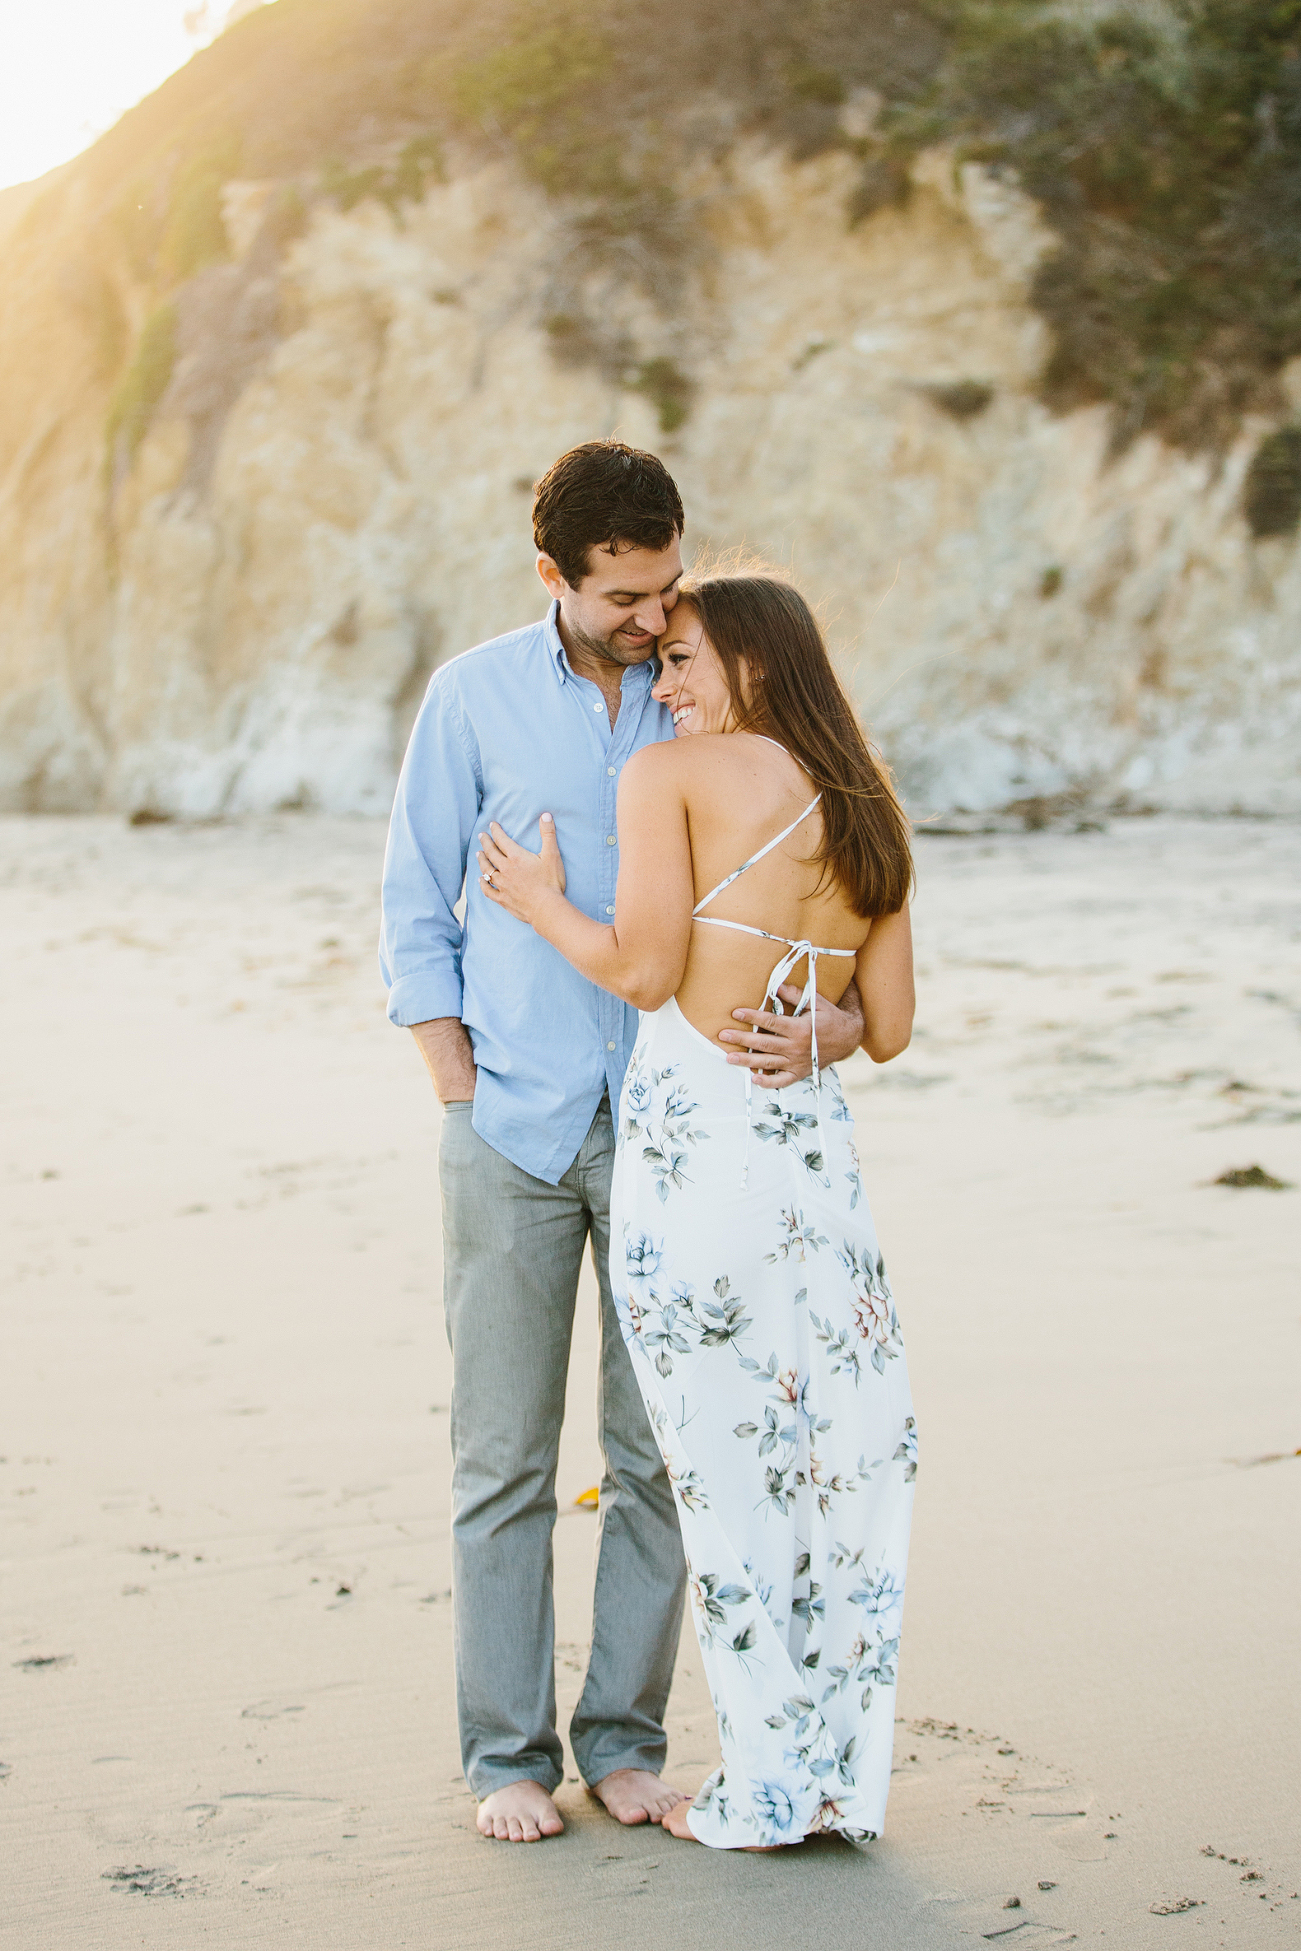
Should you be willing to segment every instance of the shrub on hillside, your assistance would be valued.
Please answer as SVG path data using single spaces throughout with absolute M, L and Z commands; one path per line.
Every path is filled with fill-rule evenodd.
M 216 150 L 200 154 L 180 167 L 173 182 L 166 219 L 159 239 L 156 262 L 157 274 L 165 285 L 176 285 L 208 265 L 225 261 L 230 251 L 222 214 L 222 190 L 238 166 L 238 143 L 225 143 Z
M 1284 536 L 1294 533 L 1301 524 L 1301 428 L 1287 426 L 1266 437 L 1255 452 L 1247 473 L 1244 489 L 1244 511 L 1253 534 L 1260 538 Z
M 1123 9 L 1089 22 L 1016 0 L 962 8 L 948 61 L 924 104 L 895 115 L 895 133 L 911 140 L 956 139 L 962 154 L 1008 170 L 1039 200 L 1061 243 L 1037 273 L 1032 298 L 1054 329 L 1054 349 L 1043 380 L 1046 397 L 1060 409 L 1099 399 L 1112 404 L 1114 445 L 1122 446 L 1149 427 L 1190 449 L 1223 447 L 1248 409 L 1274 407 L 1273 375 L 1301 343 L 1301 0 L 1206 0 L 1173 16 L 1179 31 L 1161 32 Z
M 175 305 L 169 302 L 157 308 L 145 322 L 134 357 L 115 390 L 109 408 L 105 430 L 108 461 L 111 471 L 122 465 L 129 466 L 147 430 L 153 414 L 172 377 L 176 356 L 177 313 Z

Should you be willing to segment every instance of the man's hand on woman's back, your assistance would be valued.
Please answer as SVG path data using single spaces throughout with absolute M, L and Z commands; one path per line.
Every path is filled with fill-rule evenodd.
M 751 1068 L 769 1088 L 783 1088 L 812 1074 L 812 1014 L 781 1016 L 751 1009 L 736 1009 L 731 1014 L 740 1027 L 722 1030 L 719 1039 L 729 1046 L 728 1063 Z M 856 984 L 851 981 L 838 1006 L 819 996 L 816 1006 L 819 1065 L 841 1062 L 858 1048 L 864 1033 L 863 1011 Z M 777 990 L 778 997 L 792 1011 L 803 993 L 798 986 L 786 983 Z

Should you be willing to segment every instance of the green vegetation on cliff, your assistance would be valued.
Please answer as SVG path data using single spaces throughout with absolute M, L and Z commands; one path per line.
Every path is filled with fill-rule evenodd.
M 1288 535 L 1296 530 L 1301 519 L 1301 428 L 1285 427 L 1267 436 L 1255 453 L 1247 476 L 1245 500 L 1246 515 L 1255 534 L 1262 537 Z
M 171 379 L 176 359 L 176 307 L 170 303 L 160 306 L 146 319 L 132 360 L 120 380 L 111 399 L 106 424 L 106 443 L 110 468 L 120 458 L 128 467 L 148 428 L 149 422 Z
M 903 6 L 818 0 L 792 5 L 760 0 L 737 12 L 700 0 L 634 7 L 606 0 L 599 41 L 591 27 L 553 35 L 543 60 L 532 7 L 516 12 L 513 42 L 462 67 L 456 99 L 489 133 L 510 141 L 547 188 L 585 204 L 589 229 L 616 211 L 637 217 L 629 183 L 660 198 L 655 224 L 642 235 L 644 266 L 660 264 L 688 241 L 672 221 L 672 172 L 686 149 L 719 139 L 721 102 L 741 129 L 765 130 L 801 157 L 832 146 L 854 153 L 860 164 L 847 215 L 852 224 L 908 197 L 910 156 L 936 141 L 1011 177 L 1037 199 L 1060 241 L 1037 273 L 1032 298 L 1054 329 L 1054 349 L 1043 378 L 1044 398 L 1060 410 L 1097 400 L 1110 404 L 1115 447 L 1150 429 L 1191 450 L 1223 448 L 1248 411 L 1278 412 L 1277 372 L 1301 344 L 1301 0 L 1177 0 L 1163 16 L 1124 8 L 1068 17 L 1037 0 L 928 0 Z M 857 92 L 868 110 L 846 115 Z
M 573 8 L 553 11 L 539 20 L 521 14 L 515 33 L 504 45 L 462 64 L 453 74 L 450 96 L 463 117 L 487 130 L 494 130 L 512 141 L 527 173 L 553 194 L 606 196 L 623 185 L 619 143 L 613 131 L 593 127 L 584 107 L 593 90 L 617 72 L 608 40 Z
M 1274 374 L 1301 349 L 1301 0 L 1211 0 L 1181 6 L 1161 32 L 1120 9 L 1090 23 L 1072 22 L 1042 8 L 1004 1 L 961 8 L 943 67 L 920 104 L 895 112 L 894 141 L 956 140 L 960 153 L 1009 171 L 1039 202 L 1061 242 L 1038 273 L 1032 297 L 1054 329 L 1055 349 L 1044 377 L 1045 396 L 1057 407 L 1109 400 L 1118 446 L 1148 427 L 1191 449 L 1221 447 L 1250 409 L 1277 410 Z
M 1036 0 L 752 0 L 733 10 L 709 0 L 486 0 L 470 11 L 454 0 L 278 0 L 241 21 L 106 136 L 77 168 L 114 225 L 124 263 L 158 303 L 227 253 L 220 198 L 229 175 L 292 183 L 306 203 L 326 195 L 344 208 L 372 196 L 394 211 L 422 194 L 452 148 L 506 153 L 555 200 L 562 220 L 555 285 L 540 301 L 558 358 L 587 358 L 654 397 L 668 432 L 691 408 L 690 349 L 647 358 L 585 309 L 582 282 L 593 272 L 638 283 L 669 319 L 674 291 L 696 245 L 678 187 L 692 156 L 721 154 L 739 134 L 766 136 L 800 159 L 836 147 L 855 161 L 847 224 L 907 200 L 911 157 L 933 142 L 1009 176 L 1037 199 L 1059 242 L 1036 276 L 1032 298 L 1054 331 L 1043 396 L 1055 408 L 1108 403 L 1117 448 L 1149 429 L 1191 450 L 1223 450 L 1248 412 L 1283 413 L 1276 375 L 1301 346 L 1301 0 L 1167 0 L 1070 10 Z

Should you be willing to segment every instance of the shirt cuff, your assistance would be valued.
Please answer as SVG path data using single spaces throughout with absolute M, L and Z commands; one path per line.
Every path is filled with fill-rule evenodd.
M 426 970 L 398 978 L 389 989 L 387 1012 L 390 1021 L 401 1028 L 439 1018 L 462 1018 L 463 992 L 460 980 L 454 969 Z

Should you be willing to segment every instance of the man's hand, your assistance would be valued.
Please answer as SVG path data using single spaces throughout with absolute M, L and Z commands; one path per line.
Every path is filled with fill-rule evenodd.
M 444 1104 L 473 1100 L 477 1074 L 470 1038 L 461 1021 L 455 1018 L 437 1018 L 412 1026 L 412 1033 L 419 1047 L 440 1099 Z
M 733 1019 L 752 1027 L 719 1031 L 720 1041 L 738 1048 L 728 1050 L 728 1063 L 749 1067 L 769 1088 L 782 1088 L 812 1075 L 812 1016 L 778 1015 L 747 1009 L 733 1010 Z M 819 1065 L 824 1066 L 844 1060 L 858 1048 L 864 1033 L 862 1006 L 855 982 L 851 980 L 838 1007 L 819 997 L 816 1004 Z M 790 1010 L 798 1004 L 802 991 L 789 983 L 778 988 L 777 995 Z

